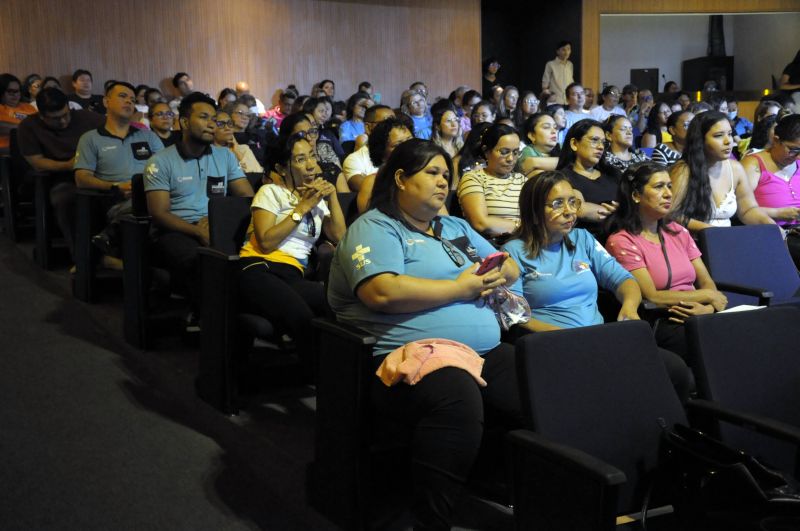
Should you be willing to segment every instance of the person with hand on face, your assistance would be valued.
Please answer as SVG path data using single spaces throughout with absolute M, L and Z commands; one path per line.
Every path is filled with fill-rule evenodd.
M 27 117 L 36 113 L 36 108 L 29 104 L 21 101 L 21 85 L 19 80 L 11 74 L 5 73 L 0 75 L 0 156 L 7 156 L 9 152 L 10 136 L 11 129 L 16 129 L 21 122 Z
M 605 151 L 605 131 L 599 122 L 590 119 L 577 122 L 568 132 L 560 156 L 557 168 L 566 174 L 581 201 L 581 209 L 576 213 L 582 227 L 587 229 L 596 238 L 602 240 L 604 232 L 603 224 L 606 218 L 617 209 L 616 196 L 617 182 L 614 177 L 602 171 L 598 167 Z
M 518 200 L 520 191 L 525 181 L 525 176 L 515 171 L 516 162 L 520 154 L 520 138 L 515 129 L 504 124 L 494 124 L 483 133 L 478 146 L 473 156 L 487 161 L 485 167 L 480 167 L 463 175 L 458 188 L 458 198 L 465 218 L 475 230 L 490 239 L 501 242 L 519 226 L 519 211 Z
M 529 178 L 544 170 L 554 170 L 558 162 L 558 157 L 560 150 L 558 143 L 558 129 L 554 119 L 548 113 L 537 113 L 528 118 L 524 125 L 523 130 L 527 144 L 523 149 L 517 162 L 516 170 Z
M 545 69 L 542 80 L 542 89 L 544 94 L 549 95 L 554 95 L 556 99 L 556 103 L 563 105 L 567 103 L 566 98 L 566 87 L 574 83 L 573 68 L 573 64 L 569 59 L 572 49 L 571 42 L 566 40 L 558 43 L 556 50 L 556 58 L 546 63 Z
M 757 203 L 745 171 L 739 161 L 731 160 L 730 156 L 734 146 L 732 129 L 726 115 L 717 111 L 708 111 L 696 116 L 689 127 L 686 144 L 682 159 L 671 168 L 670 173 L 674 191 L 673 216 L 693 232 L 712 226 L 731 226 L 730 218 L 736 215 L 743 224 L 771 224 L 775 223 Z
M 187 331 L 197 331 L 196 311 L 201 298 L 199 276 L 197 271 L 199 246 L 209 246 L 208 209 L 209 198 L 225 196 L 229 187 L 233 195 L 252 197 L 253 191 L 234 154 L 228 149 L 213 145 L 216 128 L 217 111 L 214 100 L 202 93 L 192 93 L 182 99 L 180 109 L 181 140 L 174 145 L 156 154 L 147 161 L 144 173 L 144 181 L 148 210 L 153 219 L 156 250 L 163 256 L 168 268 L 192 304 L 192 311 L 187 318 Z
M 293 338 L 296 343 L 299 357 L 308 377 L 312 380 L 316 370 L 311 333 L 311 319 L 325 314 L 325 289 L 321 279 L 309 278 L 308 265 L 316 242 L 324 234 L 334 245 L 344 236 L 345 223 L 334 186 L 322 178 L 314 147 L 309 141 L 306 134 L 295 133 L 279 141 L 270 174 L 275 180 L 262 186 L 253 199 L 251 210 L 253 215 L 246 242 L 240 252 L 239 292 L 243 306 L 248 311 L 264 317 Z M 282 127 L 286 127 L 293 114 L 284 120 Z
M 653 162 L 643 162 L 629 167 L 621 177 L 618 196 L 619 207 L 610 220 L 610 235 L 606 244 L 607 249 L 625 269 L 631 272 L 638 283 L 645 298 L 658 305 L 668 309 L 669 319 L 660 321 L 656 329 L 656 338 L 659 345 L 686 358 L 687 350 L 682 324 L 689 317 L 723 310 L 727 305 L 727 297 L 718 291 L 701 258 L 701 254 L 687 229 L 668 219 L 673 200 L 672 185 L 669 175 L 661 165 Z
M 633 148 L 633 127 L 627 117 L 617 115 L 611 115 L 604 124 L 607 146 L 600 164 L 602 170 L 618 179 L 629 166 L 638 163 L 643 162 L 648 159 L 641 150 Z
M 365 130 L 364 118 L 366 112 L 374 103 L 368 94 L 363 92 L 354 94 L 348 99 L 347 106 L 347 120 L 342 123 L 339 127 L 339 140 L 343 143 L 353 141 L 360 135 L 364 134 Z
M 305 113 L 299 112 L 285 117 L 281 126 L 277 142 L 278 146 L 283 145 L 290 136 L 297 135 L 303 136 L 313 148 L 316 159 L 316 163 L 320 169 L 320 176 L 335 187 L 338 192 L 349 192 L 348 185 L 335 157 L 337 164 L 321 154 L 319 138 L 320 130 Z
M 448 154 L 430 141 L 411 139 L 397 147 L 377 175 L 370 210 L 351 224 L 335 253 L 329 278 L 328 299 L 338 321 L 363 328 L 375 337 L 374 368 L 378 368 L 389 353 L 411 342 L 437 337 L 467 345 L 484 359 L 481 377 L 489 384 L 482 388 L 463 368 L 445 367 L 427 374 L 413 386 L 402 382 L 390 387 L 374 375 L 369 395 L 372 407 L 380 418 L 390 418 L 408 427 L 411 438 L 412 515 L 414 529 L 449 529 L 453 523 L 453 511 L 480 449 L 493 448 L 507 432 L 521 422 L 513 347 L 500 342 L 500 329 L 494 312 L 480 300 L 497 287 L 515 281 L 519 272 L 514 260 L 507 260 L 484 275 L 477 275 L 478 262 L 496 250 L 462 219 L 438 215 L 446 200 L 452 167 Z
M 237 143 L 233 133 L 233 121 L 229 115 L 223 111 L 218 111 L 214 120 L 216 125 L 214 136 L 214 145 L 229 149 L 236 157 L 242 170 L 246 173 L 256 173 L 263 174 L 264 169 L 256 159 L 251 150 L 247 145 L 242 145 Z
M 131 119 L 135 109 L 135 88 L 127 82 L 116 81 L 109 85 L 103 103 L 107 111 L 105 125 L 82 135 L 79 141 L 73 166 L 75 181 L 78 188 L 110 191 L 107 207 L 108 226 L 100 233 L 94 236 L 92 242 L 104 252 L 103 262 L 108 267 L 121 268 L 118 225 L 121 218 L 131 212 L 132 205 L 130 200 L 131 182 L 132 176 L 143 172 L 145 164 L 150 157 L 163 149 L 163 144 L 156 134 L 146 129 L 138 129 L 131 126 Z

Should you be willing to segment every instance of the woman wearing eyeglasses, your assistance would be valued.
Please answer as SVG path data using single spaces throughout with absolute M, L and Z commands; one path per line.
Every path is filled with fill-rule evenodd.
M 567 175 L 559 171 L 546 171 L 525 183 L 519 198 L 521 224 L 503 248 L 520 266 L 520 277 L 510 290 L 525 297 L 531 307 L 532 319 L 520 327 L 537 332 L 597 324 L 604 322 L 597 305 L 598 284 L 614 293 L 622 304 L 617 320 L 639 319 L 637 309 L 642 297 L 634 279 L 602 247 L 588 231 L 575 228 L 582 203 L 580 195 L 572 186 Z
M 346 192 L 350 191 L 335 154 L 330 151 L 320 150 L 322 146 L 319 141 L 319 129 L 304 112 L 299 112 L 287 116 L 281 124 L 277 144 L 281 145 L 290 135 L 301 135 L 311 144 L 319 166 L 321 170 L 321 177 L 335 186 L 338 192 Z M 326 144 L 325 148 L 331 147 Z
M 512 117 L 518 131 L 522 131 L 526 120 L 535 114 L 539 112 L 539 101 L 534 92 L 527 90 L 529 91 L 523 91 L 520 97 L 520 102 L 514 111 Z
M 544 170 L 554 170 L 557 164 L 560 151 L 558 140 L 558 127 L 553 117 L 546 113 L 535 113 L 526 120 L 521 130 L 524 134 L 527 144 L 522 150 L 517 163 L 516 169 L 527 177 L 531 177 Z
M 742 161 L 749 183 L 753 189 L 755 200 L 765 213 L 786 229 L 792 229 L 787 236 L 787 243 L 796 265 L 800 268 L 800 235 L 797 230 L 800 225 L 800 162 L 800 115 L 793 114 L 781 118 L 775 126 L 772 143 L 763 151 L 745 157 Z
M 10 131 L 17 128 L 18 124 L 29 115 L 36 113 L 36 109 L 32 105 L 21 101 L 21 85 L 19 79 L 11 74 L 5 73 L 0 75 L 0 156 L 7 156 L 9 153 Z
M 633 147 L 633 126 L 627 117 L 618 115 L 612 115 L 604 122 L 604 127 L 607 144 L 607 148 L 600 163 L 601 170 L 617 178 L 632 164 L 643 162 L 648 159 L 642 151 Z
M 240 296 L 247 311 L 263 316 L 294 339 L 301 362 L 309 377 L 313 377 L 315 370 L 314 356 L 309 332 L 311 319 L 324 313 L 324 286 L 316 279 L 306 278 L 307 268 L 314 245 L 323 234 L 332 242 L 338 242 L 345 233 L 345 224 L 334 187 L 322 178 L 313 147 L 304 135 L 291 135 L 277 147 L 272 165 L 272 182 L 262 185 L 254 197 L 251 208 L 252 218 L 247 241 L 240 251 Z
M 482 276 L 475 275 L 480 260 L 496 250 L 462 219 L 437 215 L 447 196 L 453 166 L 446 152 L 430 141 L 411 139 L 398 146 L 377 174 L 370 209 L 351 225 L 333 257 L 327 297 L 339 321 L 364 328 L 375 336 L 374 367 L 379 367 L 388 353 L 411 342 L 429 338 L 441 338 L 461 342 L 476 351 L 484 360 L 481 376 L 489 385 L 482 388 L 466 370 L 448 366 L 428 374 L 413 386 L 402 382 L 388 388 L 379 378 L 373 377 L 370 397 L 377 416 L 402 422 L 411 432 L 412 517 L 414 529 L 451 529 L 453 509 L 482 444 L 485 426 L 517 426 L 520 419 L 513 346 L 500 342 L 500 328 L 492 310 L 479 300 L 498 286 L 515 281 L 519 271 L 511 259 Z M 502 415 L 513 420 L 499 424 Z
M 518 198 L 526 177 L 515 171 L 515 166 L 520 153 L 520 142 L 519 135 L 513 127 L 501 124 L 494 124 L 482 133 L 477 149 L 473 153 L 473 158 L 482 158 L 486 164 L 464 174 L 459 183 L 458 190 L 458 199 L 465 217 L 473 228 L 486 237 L 499 242 L 519 226 L 519 213 Z
M 180 140 L 181 136 L 180 131 L 173 131 L 174 113 L 166 102 L 160 101 L 149 106 L 147 115 L 150 128 L 161 140 L 165 148 L 174 144 Z
M 568 132 L 561 152 L 557 168 L 566 174 L 582 202 L 580 210 L 577 215 L 582 227 L 587 229 L 596 237 L 601 237 L 604 232 L 603 223 L 608 216 L 616 210 L 617 179 L 598 168 L 605 149 L 605 132 L 601 123 L 588 118 L 575 123 Z
M 263 173 L 264 169 L 256 159 L 251 150 L 247 145 L 241 145 L 237 143 L 233 133 L 233 121 L 228 113 L 219 110 L 214 120 L 217 127 L 214 134 L 214 144 L 218 146 L 230 149 L 236 157 L 242 170 L 246 173 Z

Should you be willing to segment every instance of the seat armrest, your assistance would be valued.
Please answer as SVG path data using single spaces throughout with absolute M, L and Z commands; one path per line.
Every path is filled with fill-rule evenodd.
M 233 262 L 239 260 L 239 255 L 229 255 L 213 248 L 207 247 L 201 247 L 197 250 L 199 255 L 207 257 L 211 259 L 224 261 L 227 262 Z
M 347 340 L 357 345 L 368 346 L 376 344 L 376 338 L 371 334 L 355 326 L 344 323 L 327 318 L 315 318 L 312 322 L 313 326 L 324 333 L 331 334 L 339 338 Z
M 587 529 L 609 531 L 615 528 L 619 487 L 627 480 L 624 472 L 605 462 L 574 448 L 557 443 L 529 430 L 514 430 L 507 435 L 511 458 L 512 495 L 516 529 L 546 529 L 551 531 L 562 530 Z
M 722 291 L 727 291 L 743 295 L 752 296 L 758 298 L 758 305 L 763 306 L 768 306 L 774 294 L 773 292 L 756 287 L 726 282 L 715 282 L 717 290 Z
M 704 417 L 719 420 L 753 431 L 800 446 L 800 429 L 792 425 L 766 417 L 760 415 L 745 413 L 729 408 L 716 402 L 702 399 L 696 399 L 688 402 L 686 406 L 689 412 Z

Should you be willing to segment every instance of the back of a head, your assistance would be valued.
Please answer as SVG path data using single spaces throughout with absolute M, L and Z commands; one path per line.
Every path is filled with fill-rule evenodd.
M 40 113 L 45 113 L 58 112 L 68 105 L 68 98 L 60 89 L 50 87 L 40 90 L 36 97 L 37 108 Z
M 390 118 L 377 124 L 368 138 L 368 150 L 372 164 L 376 167 L 380 167 L 385 161 L 383 160 L 385 155 L 391 131 L 395 129 L 407 129 L 410 135 L 412 131 L 404 121 L 399 118 Z
M 795 142 L 800 141 L 800 114 L 790 114 L 779 119 L 774 130 L 774 135 L 784 141 Z

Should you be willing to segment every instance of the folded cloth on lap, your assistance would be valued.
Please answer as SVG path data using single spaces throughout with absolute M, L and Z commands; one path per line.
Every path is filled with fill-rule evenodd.
M 483 358 L 468 346 L 458 342 L 440 338 L 431 338 L 408 343 L 388 354 L 376 372 L 386 386 L 392 386 L 402 380 L 410 385 L 414 385 L 426 375 L 443 367 L 453 367 L 460 368 L 468 372 L 480 386 L 487 387 L 487 382 L 480 376 L 484 362 Z

